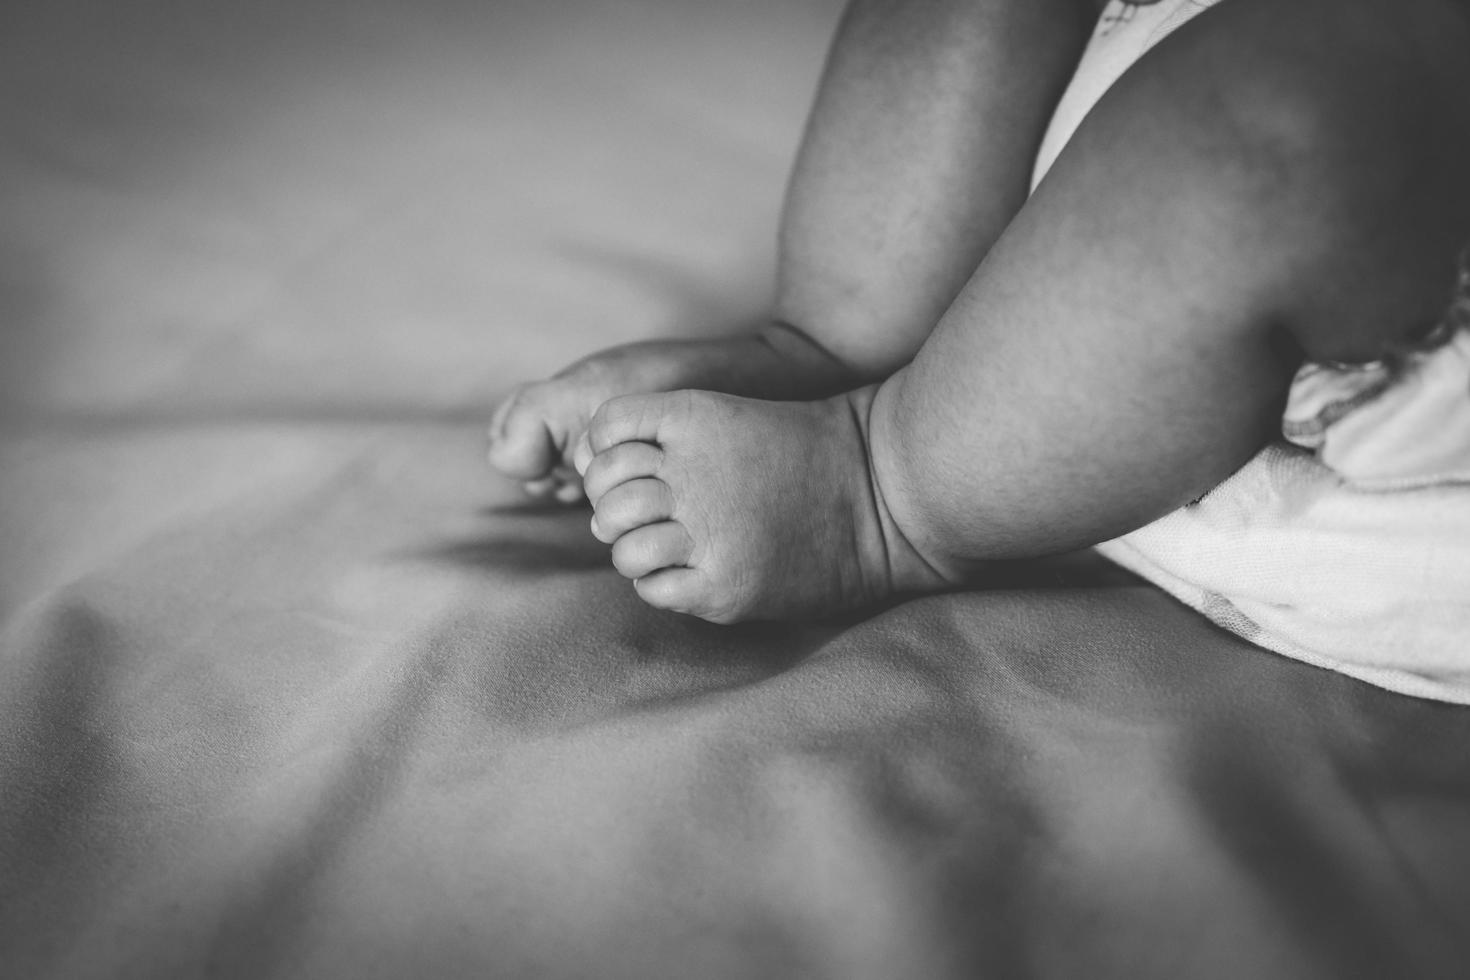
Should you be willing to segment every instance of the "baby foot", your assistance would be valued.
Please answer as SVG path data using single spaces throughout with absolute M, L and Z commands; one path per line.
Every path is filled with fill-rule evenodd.
M 888 512 L 869 467 L 866 425 L 874 387 L 814 403 L 766 402 L 700 391 L 617 398 L 599 407 L 575 456 L 594 512 L 593 534 L 612 546 L 613 563 L 649 604 L 721 623 L 825 614 L 870 603 L 901 590 L 929 591 L 949 584 L 910 547 Z
M 488 458 L 493 467 L 508 476 L 521 480 L 528 495 L 540 498 L 552 497 L 566 504 L 576 504 L 584 498 L 580 477 L 570 465 L 570 454 L 596 408 L 606 399 L 627 393 L 657 390 L 657 379 L 647 377 L 646 364 L 621 364 L 594 357 L 574 364 L 550 379 L 518 386 L 497 408 L 490 422 Z
M 852 378 L 839 364 L 792 328 L 774 325 L 756 335 L 733 338 L 642 342 L 604 351 L 577 362 L 550 379 L 520 386 L 496 409 L 490 425 L 488 458 L 493 468 L 522 481 L 527 492 L 536 497 L 553 497 L 569 505 L 583 500 L 582 484 L 570 458 L 594 411 L 607 400 L 618 396 L 696 387 L 763 397 L 802 398 L 823 396 L 846 387 Z

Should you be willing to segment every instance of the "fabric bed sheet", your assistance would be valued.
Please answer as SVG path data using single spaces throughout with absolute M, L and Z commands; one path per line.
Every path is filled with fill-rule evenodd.
M 0 975 L 8 977 L 400 977 L 1462 976 L 1470 948 L 1470 712 L 1395 695 L 1246 646 L 1139 581 L 1088 559 L 1022 570 L 989 588 L 906 603 L 848 623 L 720 628 L 644 608 L 586 529 L 587 512 L 533 508 L 482 465 L 482 425 L 498 395 L 593 348 L 638 337 L 736 330 L 767 303 L 779 193 L 837 8 L 833 2 L 202 2 L 121 4 L 12 2 L 0 16 L 0 864 Z

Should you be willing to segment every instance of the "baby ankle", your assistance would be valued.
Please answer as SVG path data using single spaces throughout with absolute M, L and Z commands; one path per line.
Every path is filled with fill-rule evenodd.
M 901 482 L 883 476 L 884 472 L 891 467 L 891 457 L 881 435 L 875 436 L 873 424 L 879 386 L 872 385 L 843 394 L 855 419 L 863 447 L 868 499 L 871 503 L 879 545 L 884 564 L 881 591 L 885 594 L 909 592 L 929 592 L 953 586 L 961 580 L 960 572 L 940 557 L 927 552 L 920 543 L 926 539 L 915 515 L 922 512 L 903 505 Z

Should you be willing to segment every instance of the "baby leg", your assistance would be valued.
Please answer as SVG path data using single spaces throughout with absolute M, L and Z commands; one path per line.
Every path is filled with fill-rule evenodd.
M 522 386 L 500 405 L 491 424 L 490 460 L 497 470 L 526 481 L 531 492 L 578 500 L 581 490 L 564 465 L 596 406 L 616 395 L 687 388 L 709 389 L 763 398 L 817 398 L 886 376 L 913 356 L 935 322 L 1024 200 L 1035 149 L 1085 41 L 1092 11 L 1080 0 L 853 0 L 837 31 L 789 187 L 780 234 L 778 291 L 772 324 L 754 336 L 699 342 L 651 342 L 615 348 L 579 361 L 547 381 Z
M 985 562 L 1068 551 L 1125 533 L 1203 494 L 1250 458 L 1276 432 L 1287 386 L 1302 357 L 1366 356 L 1441 307 L 1461 241 L 1470 236 L 1470 191 L 1459 178 L 1470 162 L 1470 87 L 1462 51 L 1470 29 L 1437 20 L 1433 3 L 1389 15 L 1366 3 L 1353 18 L 1328 18 L 1315 0 L 1227 1 L 1162 42 L 1105 96 L 910 364 L 876 387 L 801 406 L 686 393 L 615 400 L 598 411 L 582 456 L 597 535 L 613 544 L 614 561 L 650 603 L 720 621 L 800 615 L 861 604 L 894 591 L 926 591 L 967 580 Z

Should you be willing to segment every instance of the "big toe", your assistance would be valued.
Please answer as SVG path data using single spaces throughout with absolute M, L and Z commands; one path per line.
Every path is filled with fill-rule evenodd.
M 671 490 L 662 480 L 642 478 L 619 484 L 601 496 L 596 502 L 592 525 L 594 536 L 605 543 L 612 544 L 625 534 L 639 527 L 669 519 L 674 513 L 674 502 Z
M 705 577 L 699 570 L 685 567 L 665 567 L 634 580 L 634 588 L 640 598 L 650 605 L 660 609 L 692 615 L 713 623 L 727 624 L 739 621 L 741 617 L 740 610 L 729 601 L 729 596 L 711 588 Z
M 663 521 L 635 528 L 617 539 L 612 548 L 612 561 L 618 572 L 627 578 L 636 580 L 661 569 L 685 566 L 689 561 L 694 549 L 693 540 L 684 526 L 677 521 Z
M 552 433 L 542 417 L 522 406 L 514 405 L 497 417 L 491 428 L 488 457 L 492 466 L 508 476 L 523 480 L 536 480 L 547 476 L 559 459 L 559 453 Z

